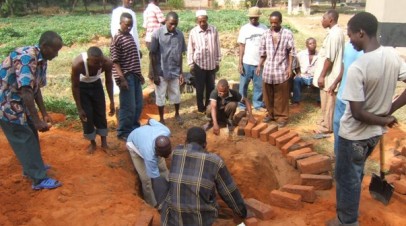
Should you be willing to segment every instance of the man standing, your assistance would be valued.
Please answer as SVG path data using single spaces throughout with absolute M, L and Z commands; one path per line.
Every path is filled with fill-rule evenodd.
M 47 62 L 56 57 L 63 44 L 62 39 L 58 34 L 52 31 L 46 31 L 40 36 L 39 45 L 16 48 L 2 63 L 0 70 L 0 75 L 1 79 L 0 86 L 0 125 L 10 144 L 17 158 L 23 167 L 23 174 L 28 176 L 33 182 L 32 187 L 34 190 L 49 189 L 53 189 L 62 185 L 60 182 L 47 176 L 46 168 L 41 155 L 38 131 L 45 132 L 50 129 L 52 121 L 45 108 L 41 91 L 41 88 L 46 85 L 46 78 Z M 41 112 L 42 118 L 40 118 L 35 103 Z
M 221 60 L 220 43 L 217 29 L 213 26 L 208 24 L 208 18 L 206 10 L 198 10 L 196 13 L 197 26 L 190 31 L 187 52 L 187 58 L 191 73 L 195 76 L 196 92 L 196 100 L 199 113 L 204 113 L 209 103 L 209 96 L 215 85 L 215 74 L 219 69 L 219 65 Z
M 301 97 L 301 89 L 303 85 L 311 86 L 312 84 L 314 73 L 315 66 L 318 58 L 316 49 L 317 47 L 316 40 L 311 37 L 306 40 L 306 50 L 303 50 L 297 54 L 296 61 L 298 64 L 295 69 L 296 73 L 293 82 L 293 89 L 292 106 L 300 105 Z
M 243 103 L 247 108 L 249 120 L 255 124 L 255 120 L 252 115 L 251 104 L 247 98 L 242 96 L 241 94 L 233 90 L 230 90 L 227 80 L 223 79 L 220 79 L 217 85 L 217 88 L 212 91 L 210 95 L 210 107 L 207 108 L 207 117 L 211 119 L 209 123 L 204 126 L 204 128 L 206 131 L 212 127 L 213 127 L 213 133 L 218 136 L 220 132 L 220 124 L 227 125 L 230 131 L 233 129 L 234 125 L 233 118 L 237 109 L 238 103 Z
M 150 45 L 153 32 L 154 32 L 159 29 L 160 26 L 165 23 L 165 19 L 162 12 L 158 6 L 160 1 L 156 0 L 149 0 L 149 3 L 143 14 L 143 26 L 146 30 L 145 40 L 148 50 L 150 49 Z M 152 71 L 153 73 L 152 65 L 150 59 L 148 78 L 153 81 L 153 76 Z
M 351 43 L 357 51 L 364 50 L 364 55 L 360 56 L 349 68 L 346 82 L 342 96 L 343 100 L 349 101 L 340 123 L 335 172 L 336 182 L 337 218 L 327 221 L 326 225 L 359 225 L 358 218 L 362 179 L 365 162 L 386 130 L 386 126 L 391 127 L 398 122 L 396 118 L 388 114 L 392 112 L 393 106 L 400 107 L 402 102 L 397 99 L 392 105 L 392 99 L 395 92 L 397 81 L 406 81 L 406 65 L 393 48 L 380 46 L 376 36 L 378 26 L 378 22 L 375 16 L 366 12 L 361 12 L 352 17 L 348 23 L 347 33 Z M 401 96 L 406 95 L 404 91 Z
M 163 226 L 182 226 L 186 225 L 201 226 L 208 226 L 212 225 L 218 215 L 218 206 L 216 200 L 217 192 L 224 201 L 233 211 L 236 215 L 242 218 L 246 218 L 247 212 L 244 201 L 223 160 L 217 155 L 209 152 L 205 149 L 207 144 L 205 131 L 201 128 L 197 127 L 192 127 L 187 131 L 186 146 L 178 146 L 173 153 L 171 166 L 169 176 L 169 192 L 162 206 L 161 213 L 161 221 Z
M 155 179 L 161 176 L 163 178 L 167 179 L 168 175 L 168 170 L 164 158 L 168 158 L 171 153 L 170 131 L 167 127 L 153 119 L 149 119 L 147 125 L 142 126 L 132 131 L 127 140 L 127 145 L 132 161 L 141 181 L 144 200 L 150 205 L 154 207 L 158 204 L 154 194 L 153 187 Z
M 117 83 L 120 87 L 119 99 L 120 101 L 120 110 L 118 115 L 119 123 L 117 130 L 117 137 L 125 142 L 129 134 L 136 128 L 140 126 L 139 120 L 141 115 L 143 104 L 142 85 L 145 81 L 141 73 L 141 67 L 137 52 L 138 52 L 137 46 L 133 38 L 130 33 L 130 30 L 133 26 L 132 16 L 128 13 L 122 13 L 120 20 L 120 28 L 119 33 L 116 34 L 113 39 L 110 47 L 111 57 L 113 64 L 113 74 Z
M 261 13 L 258 7 L 253 7 L 248 10 L 249 23 L 241 27 L 239 34 L 238 40 L 239 46 L 239 65 L 238 69 L 240 74 L 240 79 L 239 92 L 243 97 L 248 98 L 248 86 L 251 80 L 253 81 L 253 100 L 252 100 L 254 109 L 258 111 L 264 111 L 264 104 L 262 100 L 262 74 L 256 75 L 255 73 L 257 66 L 259 62 L 259 48 L 262 34 L 268 29 L 265 25 L 259 23 L 259 18 Z M 246 109 L 246 106 L 240 102 L 240 108 Z
M 262 69 L 263 89 L 263 99 L 267 109 L 268 114 L 263 120 L 264 122 L 268 122 L 275 119 L 279 127 L 285 127 L 288 121 L 289 109 L 289 98 L 290 94 L 289 87 L 289 79 L 292 75 L 292 63 L 295 52 L 293 33 L 289 30 L 281 26 L 282 20 L 282 15 L 279 11 L 275 11 L 270 14 L 269 20 L 271 27 L 261 38 L 260 51 L 260 61 L 256 70 L 256 74 L 260 75 Z
M 73 60 L 71 76 L 72 90 L 73 95 L 81 122 L 83 126 L 84 137 L 90 141 L 90 144 L 88 148 L 88 153 L 93 154 L 96 148 L 95 138 L 98 133 L 101 137 L 101 146 L 106 152 L 108 151 L 107 138 L 108 128 L 107 130 L 106 108 L 105 95 L 103 89 L 101 78 L 101 73 L 105 72 L 105 84 L 110 102 L 110 116 L 114 115 L 115 110 L 114 105 L 113 89 L 112 68 L 113 64 L 110 59 L 104 56 L 102 51 L 97 47 L 90 47 L 86 52 L 82 53 Z
M 319 58 L 315 70 L 313 85 L 320 88 L 320 93 L 322 116 L 321 120 L 319 122 L 319 128 L 315 130 L 315 133 L 320 134 L 327 134 L 333 132 L 333 118 L 337 88 L 341 80 L 340 74 L 342 65 L 343 56 L 345 40 L 344 34 L 343 32 L 337 23 L 339 16 L 337 10 L 329 10 L 323 15 L 322 24 L 323 28 L 328 28 L 330 29 L 324 40 L 318 56 Z
M 183 68 L 182 70 L 183 60 L 182 55 L 186 50 L 186 46 L 183 34 L 180 30 L 177 29 L 178 21 L 178 15 L 174 12 L 169 12 L 166 17 L 165 26 L 160 27 L 153 35 L 150 46 L 150 57 L 152 61 L 153 68 L 154 82 L 156 86 L 155 92 L 156 96 L 156 103 L 158 107 L 161 124 L 165 124 L 164 117 L 164 108 L 167 94 L 169 101 L 175 105 L 175 118 L 178 123 L 182 125 L 183 121 L 179 114 L 180 100 L 180 86 L 183 82 Z
M 133 38 L 136 44 L 137 49 L 137 53 L 140 61 L 141 55 L 140 50 L 140 45 L 138 33 L 137 28 L 137 24 L 136 15 L 134 11 L 130 8 L 133 6 L 134 1 L 132 0 L 122 0 L 122 6 L 120 6 L 116 8 L 112 11 L 111 24 L 110 29 L 111 27 L 111 36 L 113 39 L 115 35 L 119 32 L 120 26 L 120 18 L 123 13 L 128 13 L 131 15 L 133 22 L 133 26 L 131 27 L 129 32 Z M 114 84 L 114 94 L 118 94 L 120 90 L 117 84 Z

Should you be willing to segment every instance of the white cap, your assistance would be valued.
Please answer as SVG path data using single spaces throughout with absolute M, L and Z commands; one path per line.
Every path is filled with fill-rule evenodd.
M 206 10 L 197 10 L 196 13 L 196 17 L 203 16 L 207 16 L 207 14 Z

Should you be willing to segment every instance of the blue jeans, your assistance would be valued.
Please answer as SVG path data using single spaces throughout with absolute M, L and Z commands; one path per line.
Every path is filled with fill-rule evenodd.
M 364 140 L 353 141 L 340 137 L 338 139 L 338 148 L 336 157 L 335 170 L 336 185 L 337 217 L 342 225 L 358 225 L 358 214 L 362 181 L 364 173 L 364 169 L 365 161 L 372 152 L 381 137 L 377 136 Z
M 334 142 L 334 154 L 337 155 L 338 145 L 338 139 L 339 135 L 338 134 L 340 126 L 340 120 L 344 113 L 346 106 L 345 102 L 343 102 L 340 98 L 336 98 L 334 113 L 333 118 L 333 124 Z
M 252 103 L 253 101 L 253 106 L 256 110 L 257 109 L 265 106 L 262 100 L 262 71 L 260 76 L 257 76 L 255 73 L 257 66 L 245 64 L 243 64 L 244 71 L 244 75 L 240 75 L 240 79 L 239 92 L 242 96 L 247 98 L 248 96 L 248 86 L 252 78 L 253 82 L 253 98 Z M 239 107 L 242 108 L 246 108 L 244 104 L 240 103 L 239 102 Z
M 140 126 L 139 120 L 141 115 L 143 104 L 143 98 L 141 82 L 135 74 L 128 73 L 124 76 L 127 81 L 128 85 L 128 90 L 124 90 L 120 88 L 119 101 L 120 101 L 119 120 L 119 124 L 117 130 L 117 136 L 120 137 L 125 136 L 127 137 L 132 131 Z
M 307 85 L 308 86 L 312 85 L 312 82 L 313 78 L 303 77 L 299 76 L 295 76 L 294 80 L 293 81 L 293 96 L 292 98 L 294 103 L 299 103 L 301 100 L 301 88 L 303 85 Z

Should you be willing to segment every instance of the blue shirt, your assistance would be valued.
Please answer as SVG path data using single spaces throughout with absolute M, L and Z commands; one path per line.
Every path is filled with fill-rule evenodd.
M 145 125 L 138 128 L 132 131 L 128 137 L 126 142 L 132 142 L 134 146 L 138 149 L 139 153 L 144 160 L 147 175 L 151 178 L 156 178 L 160 176 L 159 172 L 158 163 L 158 157 L 155 153 L 155 139 L 159 136 L 170 136 L 170 132 L 169 128 L 154 119 L 149 119 L 149 125 Z
M 362 55 L 363 55 L 363 51 L 359 51 L 355 50 L 352 44 L 348 42 L 345 45 L 344 53 L 343 58 L 344 69 L 342 79 L 338 90 L 337 97 L 338 99 L 342 100 L 342 93 L 344 89 L 346 83 L 347 73 L 349 68 L 352 63 Z
M 22 125 L 27 125 L 27 116 L 29 113 L 23 103 L 23 100 L 18 92 L 22 87 L 27 86 L 31 87 L 35 95 L 41 87 L 46 86 L 46 77 L 47 61 L 43 59 L 42 55 L 38 46 L 27 46 L 15 49 L 9 56 L 5 58 L 1 65 L 0 72 L 0 119 L 4 121 Z
M 186 46 L 184 36 L 182 32 L 177 29 L 172 33 L 168 31 L 166 26 L 161 26 L 157 31 L 153 33 L 152 39 L 150 45 L 150 52 L 153 54 L 158 56 L 158 65 L 156 65 L 159 75 L 167 79 L 171 79 L 178 78 L 182 71 L 182 55 L 186 50 Z

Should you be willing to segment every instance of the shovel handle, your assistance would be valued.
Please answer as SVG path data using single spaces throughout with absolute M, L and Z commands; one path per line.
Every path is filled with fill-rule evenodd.
M 380 156 L 380 175 L 383 180 L 384 178 L 384 166 L 385 158 L 384 149 L 385 151 L 384 146 L 384 135 L 382 135 L 379 142 Z

